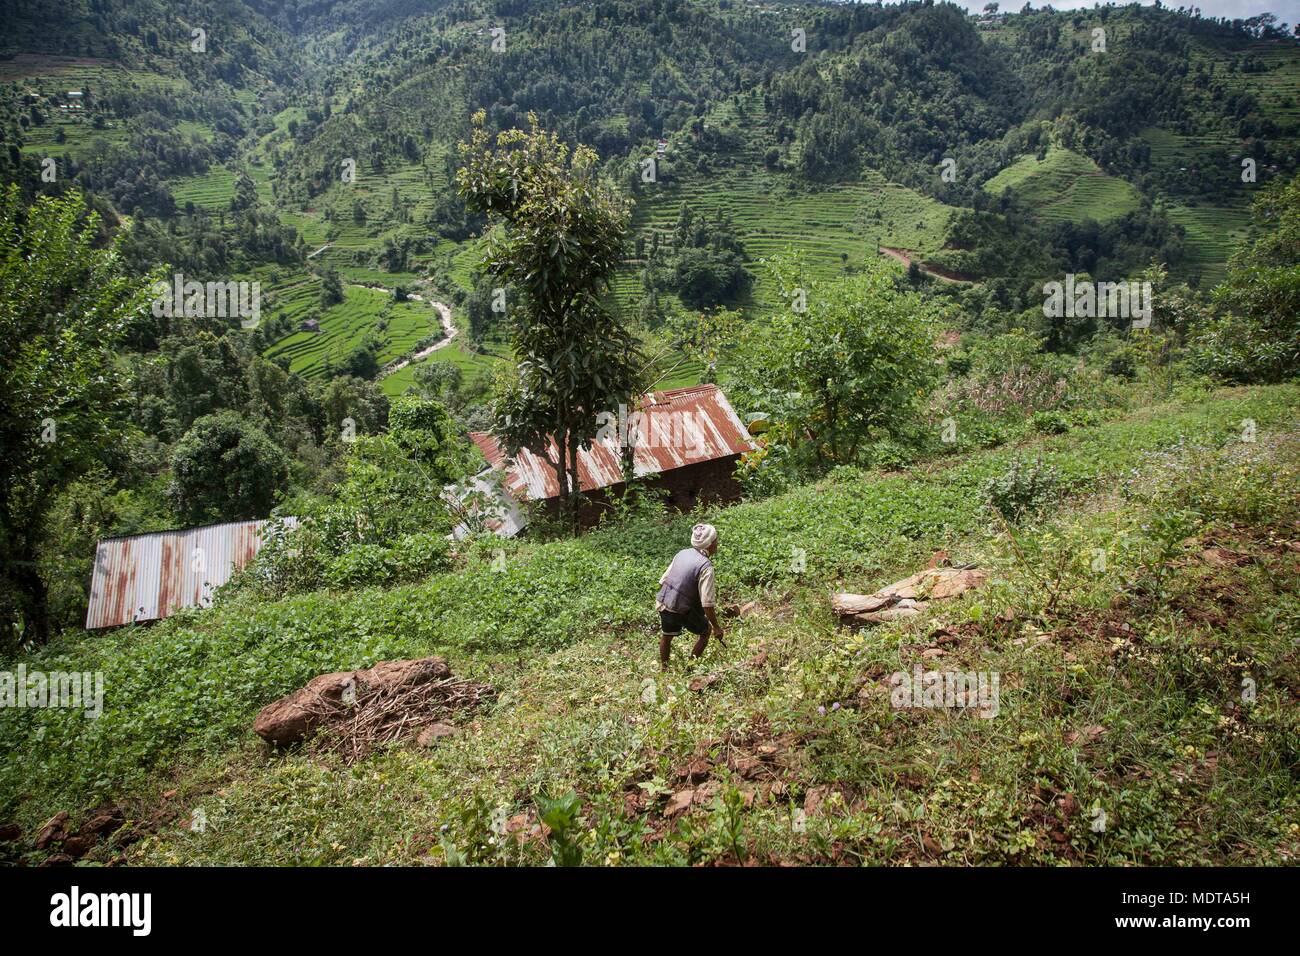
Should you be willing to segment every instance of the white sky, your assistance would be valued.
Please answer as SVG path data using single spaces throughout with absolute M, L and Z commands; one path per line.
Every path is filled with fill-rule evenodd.
M 1300 0 L 1202 0 L 1198 3 L 1191 0 L 1176 0 L 1163 3 L 1167 8 L 1175 10 L 1180 6 L 1200 8 L 1202 17 L 1211 18 L 1245 19 L 1265 12 L 1272 12 L 1281 20 L 1293 26 L 1300 18 Z M 1050 4 L 1056 10 L 1069 10 L 1094 7 L 1094 0 L 1056 0 Z M 999 0 L 1001 12 L 1017 12 L 1023 7 L 1025 0 Z M 973 11 L 981 11 L 987 0 L 952 0 L 957 4 Z M 1033 7 L 1037 9 L 1049 5 L 1048 0 L 1031 0 Z M 1146 0 L 1142 0 L 1143 5 L 1150 5 Z

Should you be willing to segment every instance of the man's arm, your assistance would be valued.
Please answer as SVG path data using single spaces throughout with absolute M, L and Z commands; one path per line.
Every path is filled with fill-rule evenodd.
M 715 636 L 721 641 L 725 633 L 718 620 L 716 613 L 716 591 L 713 566 L 709 563 L 701 570 L 698 579 L 698 586 L 700 599 L 703 610 Z
M 715 607 L 711 606 L 705 606 L 704 611 L 707 619 L 712 629 L 712 633 L 721 643 L 725 633 L 720 624 L 716 615 Z

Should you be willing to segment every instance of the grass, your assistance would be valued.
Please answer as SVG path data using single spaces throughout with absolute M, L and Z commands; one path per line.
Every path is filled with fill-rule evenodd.
M 379 336 L 381 345 L 377 357 L 381 366 L 407 355 L 419 344 L 441 328 L 436 312 L 427 303 L 414 301 L 394 302 L 390 293 L 354 285 L 345 286 L 343 302 L 325 309 L 320 309 L 316 282 L 301 280 L 272 289 L 270 304 L 274 314 L 282 313 L 299 322 L 298 316 L 311 315 L 319 320 L 320 332 L 297 331 L 280 340 L 266 352 L 268 357 L 289 356 L 291 371 L 307 378 L 326 376 L 332 364 L 339 364 L 373 331 Z
M 794 862 L 1105 863 L 1292 862 L 1297 854 L 1294 671 L 1287 637 L 1300 619 L 1295 552 L 1297 442 L 1293 430 L 1300 389 L 1245 389 L 1143 409 L 1125 419 L 1048 438 L 1032 449 L 998 449 L 892 476 L 854 474 L 713 514 L 725 548 L 717 561 L 724 600 L 760 602 L 694 672 L 656 673 L 649 599 L 662 564 L 683 538 L 691 516 L 598 531 L 575 541 L 506 543 L 506 571 L 492 571 L 491 549 L 466 554 L 458 571 L 410 587 L 229 603 L 148 626 L 66 637 L 27 660 L 29 669 L 103 669 L 109 690 L 104 716 L 92 723 L 62 711 L 11 711 L 0 716 L 6 757 L 0 777 L 0 806 L 30 830 L 57 809 L 84 810 L 104 796 L 124 800 L 145 839 L 127 852 L 134 863 L 442 863 L 442 840 L 474 862 L 543 862 L 548 851 L 534 829 L 536 796 L 575 790 L 583 801 L 583 857 L 590 863 Z M 455 672 L 491 681 L 501 693 L 494 707 L 458 721 L 462 732 L 429 750 L 397 749 L 347 769 L 299 752 L 268 760 L 247 730 L 258 707 L 317 673 L 434 652 L 448 654 Z M 830 589 L 869 590 L 911 571 L 938 547 L 993 570 L 991 586 L 916 623 L 857 633 L 835 630 L 826 607 Z M 894 710 L 881 679 L 921 662 L 1001 674 L 1000 716 L 990 721 L 960 710 Z M 1010 539 L 980 508 L 979 488 L 1017 455 L 1040 456 L 1061 474 L 1063 500 Z M 1247 557 L 1236 575 L 1197 557 L 1211 543 Z M 697 804 L 681 817 L 665 818 L 668 794 L 696 790 Z M 1233 705 L 1247 671 L 1260 689 L 1250 709 Z M 522 838 L 489 841 L 494 821 L 509 820 Z M 197 808 L 207 815 L 203 833 L 176 829 Z M 1239 421 L 1258 422 L 1259 443 L 1243 446 Z M 1100 574 L 1079 559 L 1099 548 L 1110 557 Z M 717 679 L 700 693 L 686 684 L 709 672 Z M 807 553 L 803 571 L 792 563 L 792 547 Z
M 176 180 L 169 183 L 169 189 L 179 208 L 184 209 L 188 202 L 193 202 L 196 207 L 212 211 L 228 209 L 234 196 L 237 177 L 234 172 L 224 167 L 217 166 L 210 169 L 204 174 Z
M 1139 194 L 1132 185 L 1123 180 L 1105 173 L 1089 157 L 1052 145 L 1042 161 L 1031 155 L 1023 156 L 984 184 L 985 190 L 998 196 L 1008 187 L 1034 208 L 1039 216 L 1048 221 L 1077 221 L 1088 219 L 1104 222 L 1136 210 L 1140 204 Z

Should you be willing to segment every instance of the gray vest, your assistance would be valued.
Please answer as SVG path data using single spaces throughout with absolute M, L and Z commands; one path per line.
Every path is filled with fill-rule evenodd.
M 675 555 L 658 594 L 658 601 L 671 611 L 678 613 L 687 613 L 701 607 L 699 595 L 698 576 L 702 569 L 711 564 L 709 557 L 693 547 L 682 550 Z

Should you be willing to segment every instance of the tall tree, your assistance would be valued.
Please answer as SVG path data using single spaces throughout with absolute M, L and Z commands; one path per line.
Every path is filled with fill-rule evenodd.
M 810 279 L 799 259 L 777 259 L 772 269 L 791 307 L 776 314 L 764 334 L 744 337 L 732 383 L 736 395 L 773 415 L 790 435 L 801 436 L 799 451 L 811 454 L 819 465 L 856 462 L 860 449 L 875 436 L 899 433 L 913 417 L 935 376 L 935 312 L 916 292 L 899 287 L 895 268 L 880 261 L 868 262 L 861 272 L 829 280 Z
M 185 522 L 232 521 L 267 517 L 289 475 L 289 462 L 283 453 L 262 430 L 248 423 L 239 413 L 228 410 L 198 419 L 172 450 L 170 496 L 177 514 Z
M 507 303 L 507 318 L 518 367 L 512 381 L 495 406 L 496 431 L 512 454 L 525 447 L 547 457 L 552 435 L 558 448 L 554 464 L 566 514 L 576 530 L 579 488 L 577 456 L 598 432 L 598 415 L 633 399 L 642 363 L 638 344 L 621 318 L 607 306 L 610 275 L 621 260 L 629 216 L 628 203 L 596 176 L 597 153 L 581 145 L 571 152 L 556 135 L 540 129 L 531 114 L 529 132 L 513 129 L 498 134 L 493 145 L 480 111 L 469 143 L 460 144 L 465 165 L 457 173 L 458 188 L 467 206 L 496 220 L 484 264 L 488 273 L 510 288 L 518 301 Z
M 0 612 L 11 622 L 22 621 L 32 637 L 42 640 L 48 633 L 48 593 L 36 559 L 41 532 L 57 493 L 95 466 L 120 437 L 124 419 L 118 412 L 127 390 L 114 352 L 130 324 L 144 314 L 152 277 L 128 277 L 115 246 L 98 247 L 99 216 L 87 213 L 80 194 L 73 192 L 58 198 L 42 197 L 24 210 L 17 187 L 11 186 L 0 199 L 0 446 L 0 600 Z

